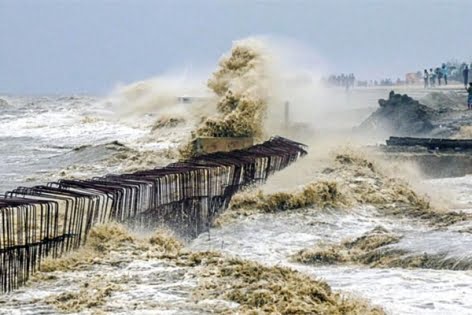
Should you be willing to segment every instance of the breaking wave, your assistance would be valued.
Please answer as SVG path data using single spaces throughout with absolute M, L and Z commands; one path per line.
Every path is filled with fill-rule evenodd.
M 391 232 L 380 226 L 379 226 L 357 238 L 343 241 L 339 244 L 326 244 L 320 243 L 313 247 L 299 251 L 292 257 L 296 261 L 307 264 L 360 264 L 378 268 L 411 268 L 434 269 L 464 270 L 468 270 L 472 269 L 472 260 L 465 258 L 450 256 L 446 253 L 432 254 L 422 253 L 418 254 L 392 245 L 400 243 L 402 236 Z
M 156 168 L 160 166 L 164 166 L 175 160 L 178 156 L 177 149 L 172 147 L 164 147 L 160 149 L 149 150 L 132 148 L 118 141 L 114 141 L 103 144 L 97 145 L 87 145 L 76 147 L 69 152 L 61 156 L 52 158 L 58 162 L 66 160 L 69 165 L 58 171 L 50 174 L 46 174 L 48 180 L 65 178 L 70 179 L 83 179 L 94 176 L 104 175 L 111 172 L 119 172 L 123 173 Z
M 266 115 L 268 103 L 268 81 L 267 72 L 268 64 L 266 58 L 266 53 L 261 42 L 249 39 L 235 43 L 229 56 L 224 56 L 219 63 L 219 67 L 209 80 L 207 84 L 217 97 L 217 114 L 206 118 L 202 122 L 192 134 L 192 140 L 200 136 L 223 137 L 254 137 L 260 141 L 263 137 L 264 120 Z M 191 142 L 182 149 L 182 154 L 185 158 L 194 154 Z
M 222 224 L 227 220 L 242 215 L 246 216 L 254 213 L 283 211 L 304 208 L 335 208 L 348 209 L 358 205 L 372 205 L 386 215 L 397 217 L 410 217 L 420 219 L 436 226 L 446 226 L 470 219 L 469 215 L 459 212 L 442 210 L 432 206 L 429 196 L 419 194 L 411 187 L 405 179 L 393 176 L 390 171 L 386 171 L 381 165 L 368 159 L 363 153 L 349 149 L 344 149 L 333 156 L 326 167 L 312 176 L 313 180 L 292 192 L 279 192 L 266 194 L 261 191 L 240 193 L 233 198 L 230 208 L 218 218 L 216 225 Z

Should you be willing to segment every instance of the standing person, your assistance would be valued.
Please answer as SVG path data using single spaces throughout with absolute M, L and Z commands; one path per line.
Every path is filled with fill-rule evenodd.
M 435 70 L 435 74 L 438 82 L 438 86 L 441 86 L 441 82 L 442 74 L 441 70 L 438 66 Z
M 435 87 L 435 74 L 432 68 L 430 68 L 429 79 L 430 77 L 430 87 L 433 88 Z
M 470 81 L 468 89 L 467 87 L 466 90 L 468 93 L 468 99 L 467 102 L 469 111 L 471 108 L 472 110 L 472 81 L 471 83 Z
M 463 77 L 464 81 L 464 85 L 467 89 L 468 80 L 469 70 L 468 65 L 465 65 L 465 68 L 463 70 Z
M 356 79 L 355 80 L 355 76 L 352 72 L 350 75 L 350 83 L 351 87 L 354 87 Z
M 346 92 L 349 88 L 349 86 L 348 75 L 346 74 L 342 74 L 342 85 L 346 90 Z
M 425 89 L 428 88 L 429 84 L 429 75 L 427 69 L 424 69 L 424 75 L 423 73 L 424 83 L 424 87 Z
M 448 77 L 448 67 L 443 62 L 441 70 L 445 85 L 449 84 L 448 83 L 447 79 Z

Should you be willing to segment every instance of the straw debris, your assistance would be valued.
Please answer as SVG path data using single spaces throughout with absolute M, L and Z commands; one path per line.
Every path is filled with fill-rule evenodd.
M 463 270 L 468 270 L 472 269 L 472 262 L 468 259 L 463 259 L 455 257 L 449 257 L 445 254 L 412 253 L 406 250 L 391 246 L 400 242 L 401 236 L 392 233 L 382 227 L 379 226 L 357 238 L 350 240 L 346 240 L 338 244 L 319 244 L 311 248 L 305 249 L 298 252 L 292 257 L 295 261 L 307 264 L 323 265 L 332 264 L 359 264 L 368 266 L 374 268 L 411 268 L 434 269 Z
M 121 289 L 121 287 L 114 283 L 108 283 L 100 277 L 96 277 L 89 282 L 84 283 L 78 291 L 73 291 L 65 292 L 55 295 L 53 295 L 47 298 L 46 303 L 54 305 L 59 310 L 67 313 L 76 312 L 80 312 L 84 310 L 98 307 L 104 305 L 113 292 Z
M 255 262 L 233 258 L 225 258 L 211 254 L 207 260 L 207 255 L 200 256 L 200 266 L 201 270 L 199 274 L 202 279 L 200 286 L 195 293 L 195 299 L 223 299 L 239 303 L 238 314 L 384 314 L 382 309 L 370 306 L 364 301 L 349 297 L 345 297 L 331 291 L 330 287 L 323 281 L 316 280 L 288 268 L 280 267 L 267 267 Z
M 291 193 L 283 192 L 279 192 L 271 194 L 263 194 L 260 190 L 255 194 L 250 194 L 235 196 L 231 203 L 231 208 L 233 209 L 250 208 L 248 207 L 254 208 L 262 212 L 276 212 L 315 206 L 322 208 L 339 206 L 340 200 L 340 194 L 336 182 L 323 181 L 310 183 L 302 188 L 301 190 Z
M 270 194 L 265 194 L 259 190 L 255 192 L 245 192 L 235 195 L 231 201 L 229 210 L 223 213 L 215 220 L 214 225 L 219 226 L 227 222 L 240 216 L 248 216 L 257 213 L 273 213 L 311 207 L 315 207 L 323 209 L 328 208 L 336 208 L 345 206 L 346 200 L 340 192 L 336 182 L 332 181 L 321 181 L 310 183 L 293 192 L 278 192 Z
M 399 250 L 395 251 L 391 251 L 382 256 L 375 264 L 374 267 L 391 268 L 418 268 L 425 269 L 448 270 L 472 270 L 472 261 L 468 258 L 449 257 L 445 254 L 429 254 L 425 253 L 421 254 L 414 254 Z
M 379 248 L 400 242 L 400 236 L 391 233 L 382 227 L 378 226 L 371 231 L 353 240 L 347 240 L 338 245 L 326 244 L 320 244 L 312 248 L 301 250 L 293 257 L 296 261 L 308 264 L 326 264 L 349 263 L 361 263 L 368 264 L 377 253 Z
M 469 219 L 467 215 L 461 212 L 443 211 L 436 209 L 431 206 L 428 196 L 417 194 L 409 184 L 403 179 L 391 175 L 379 165 L 370 161 L 360 153 L 349 150 L 346 151 L 339 153 L 335 156 L 335 163 L 332 171 L 324 175 L 329 179 L 333 179 L 337 180 L 340 192 L 344 195 L 350 205 L 363 204 L 369 204 L 374 206 L 386 214 L 394 216 L 406 216 L 424 220 L 436 226 L 446 226 Z
M 41 262 L 40 271 L 46 273 L 58 271 L 65 271 L 80 270 L 89 268 L 95 264 L 110 264 L 123 263 L 131 259 L 135 256 L 150 258 L 159 258 L 176 257 L 179 253 L 183 246 L 181 242 L 176 239 L 173 234 L 165 230 L 158 230 L 153 235 L 148 238 L 139 238 L 135 236 L 125 227 L 116 223 L 111 223 L 104 225 L 98 225 L 91 229 L 86 244 L 77 250 L 69 253 L 60 258 L 48 258 Z M 114 256 L 110 253 L 119 253 L 126 252 L 125 258 L 121 255 Z
M 108 226 L 100 226 L 90 234 L 86 247 L 100 259 L 100 263 L 114 263 L 113 256 L 120 253 L 117 257 L 128 257 L 132 260 L 137 259 L 162 259 L 183 269 L 186 277 L 196 277 L 200 280 L 192 295 L 196 302 L 218 299 L 236 303 L 238 305 L 223 308 L 221 312 L 245 314 L 384 314 L 382 309 L 368 305 L 365 301 L 333 292 L 325 282 L 313 279 L 291 269 L 279 267 L 267 267 L 259 263 L 225 256 L 217 252 L 194 252 L 184 249 L 181 243 L 167 231 L 160 231 L 143 238 L 137 238 L 120 225 L 112 224 Z M 103 274 L 83 283 L 78 290 L 52 295 L 47 298 L 46 303 L 53 305 L 61 312 L 80 312 L 87 309 L 96 311 L 103 310 L 107 302 L 115 291 L 123 289 L 119 284 L 125 283 L 119 279 L 112 279 Z M 80 256 L 75 258 L 74 263 L 80 261 Z M 89 262 L 88 258 L 84 258 L 81 263 Z M 68 266 L 62 270 L 74 270 Z
M 258 213 L 271 213 L 313 207 L 320 209 L 331 208 L 341 208 L 348 209 L 358 205 L 372 205 L 383 214 L 398 217 L 406 216 L 424 221 L 436 226 L 443 227 L 470 219 L 470 216 L 462 212 L 446 211 L 439 210 L 431 206 L 428 196 L 416 193 L 410 185 L 404 179 L 395 177 L 380 165 L 367 159 L 363 154 L 348 149 L 335 154 L 330 165 L 315 175 L 316 180 L 307 184 L 292 192 L 279 192 L 268 194 L 261 191 L 243 192 L 234 196 L 227 211 L 222 214 L 215 220 L 214 225 L 219 226 L 242 216 L 248 216 Z

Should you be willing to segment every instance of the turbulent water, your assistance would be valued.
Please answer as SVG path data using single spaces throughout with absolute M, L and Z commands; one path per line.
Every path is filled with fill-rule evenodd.
M 110 172 L 126 171 L 131 164 L 138 167 L 148 159 L 150 163 L 144 167 L 163 165 L 168 161 L 162 151 L 175 148 L 187 134 L 182 130 L 176 136 L 172 130 L 157 130 L 151 133 L 152 126 L 159 116 L 152 113 L 140 116 L 138 120 L 128 120 L 116 115 L 116 109 L 112 103 L 91 97 L 80 96 L 54 97 L 23 97 L 3 96 L 0 111 L 0 165 L 2 180 L 0 184 L 0 193 L 21 185 L 30 185 L 45 182 L 52 179 L 68 177 L 83 177 L 94 176 Z M 148 153 L 161 152 L 150 158 Z M 132 163 L 125 161 L 134 157 Z
M 246 218 L 241 218 L 213 229 L 187 245 L 192 250 L 216 250 L 271 265 L 287 265 L 304 273 L 325 279 L 334 289 L 368 299 L 372 304 L 381 306 L 392 314 L 464 314 L 472 312 L 471 293 L 472 271 L 463 271 L 395 268 L 379 269 L 353 265 L 304 265 L 293 262 L 289 256 L 320 241 L 336 243 L 345 239 L 359 236 L 379 225 L 404 236 L 396 246 L 418 254 L 442 253 L 462 259 L 471 259 L 472 238 L 469 225 L 462 223 L 445 228 L 436 228 L 414 220 L 384 216 L 372 206 L 358 206 L 349 209 L 337 210 L 323 210 L 309 209 L 267 214 L 260 213 Z M 150 138 L 150 130 L 158 116 L 144 116 L 140 123 L 131 123 L 118 118 L 110 119 L 112 112 L 108 103 L 89 97 L 33 97 L 29 98 L 3 97 L 9 103 L 1 112 L 1 189 L 5 191 L 20 185 L 28 185 L 34 182 L 46 182 L 52 174 L 59 177 L 61 170 L 73 170 L 72 166 L 84 165 L 75 172 L 82 176 L 120 170 L 122 163 L 111 158 L 122 147 L 111 142 L 118 141 L 134 152 L 174 148 L 178 141 L 170 138 L 183 139 L 188 132 L 188 126 L 164 128 Z M 162 314 L 204 314 L 217 307 L 232 307 L 230 302 L 209 300 L 196 304 L 191 297 L 198 280 L 183 268 L 158 259 L 127 259 L 121 256 L 116 264 L 93 264 L 84 270 L 54 274 L 54 279 L 38 281 L 0 299 L 1 314 L 52 314 L 60 311 L 51 304 L 46 303 L 48 297 L 57 293 L 80 290 L 84 283 L 100 282 L 104 285 L 118 284 L 121 288 L 113 291 L 99 310 L 120 314 L 141 314 L 158 312 Z M 472 211 L 472 177 L 466 176 L 461 178 L 435 179 L 423 183 L 433 191 L 443 191 L 454 203 L 455 210 Z M 282 180 L 301 170 L 294 167 L 278 175 L 266 185 L 272 190 L 290 188 L 291 182 Z M 299 179 L 299 185 L 308 177 L 308 173 Z M 166 160 L 163 156 L 162 160 L 156 159 L 156 166 Z
M 414 183 L 443 203 L 438 213 L 407 185 L 400 185 L 366 159 L 353 160 L 350 154 L 342 154 L 331 160 L 322 154 L 321 141 L 311 148 L 308 157 L 271 178 L 253 203 L 250 198 L 244 204 L 248 209 L 220 218 L 217 225 L 184 246 L 186 251 L 216 251 L 228 257 L 239 257 L 268 266 L 287 266 L 315 279 L 322 279 L 345 297 L 357 297 L 392 314 L 472 314 L 472 219 L 472 177 L 434 179 Z M 24 97 L 0 96 L 0 193 L 21 186 L 43 183 L 60 178 L 85 178 L 113 172 L 124 172 L 161 166 L 179 158 L 178 146 L 188 142 L 192 131 L 227 131 L 227 123 L 244 116 L 241 132 L 246 124 L 259 124 L 274 95 L 266 95 L 266 81 L 254 91 L 252 87 L 260 82 L 259 61 L 251 51 L 242 50 L 236 56 L 245 58 L 223 59 L 213 79 L 223 82 L 221 94 L 215 82 L 210 83 L 217 96 L 213 109 L 220 107 L 214 118 L 196 102 L 185 102 L 169 96 L 158 97 L 163 87 L 155 90 L 150 81 L 130 86 L 111 98 L 76 96 Z M 120 241 L 106 246 L 106 253 L 86 247 L 82 252 L 55 263 L 33 277 L 30 283 L 16 291 L 0 296 L 0 314 L 55 314 L 59 313 L 94 314 L 194 314 L 234 313 L 239 305 L 233 301 L 244 294 L 228 299 L 223 295 L 202 293 L 202 281 L 216 274 L 216 269 L 197 267 L 186 254 L 157 253 L 149 244 L 155 242 L 148 231 L 133 230 L 129 238 L 126 233 L 116 234 Z M 301 251 L 323 245 L 335 246 L 357 239 L 379 227 L 398 237 L 395 242 L 381 247 L 368 262 L 357 260 L 327 263 L 303 264 L 293 258 Z M 402 260 L 393 268 L 386 264 L 379 268 L 373 264 L 389 250 L 415 260 Z M 372 97 L 372 90 L 350 95 L 360 103 Z M 251 298 L 265 300 L 267 292 L 258 290 Z M 410 208 L 400 213 L 393 211 L 406 203 Z M 261 136 L 261 125 L 249 134 Z M 417 264 L 418 260 L 429 263 L 428 270 Z M 119 108 L 134 103 L 140 108 Z M 227 264 L 236 264 L 232 258 L 225 258 Z M 222 271 L 229 266 L 222 262 Z M 259 268 L 249 264 L 250 269 Z

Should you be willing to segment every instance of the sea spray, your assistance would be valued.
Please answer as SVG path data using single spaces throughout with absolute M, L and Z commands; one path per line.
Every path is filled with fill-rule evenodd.
M 179 98 L 193 96 L 192 103 L 204 102 L 211 97 L 208 90 L 197 76 L 191 78 L 184 74 L 177 74 L 175 75 L 163 75 L 148 79 L 117 87 L 109 97 L 108 101 L 114 112 L 120 119 L 135 119 L 138 117 L 152 113 L 160 115 L 176 115 L 190 117 L 192 108 L 183 102 L 179 101 Z
M 250 39 L 235 42 L 230 54 L 222 58 L 217 69 L 208 81 L 208 86 L 218 98 L 216 115 L 206 118 L 192 134 L 192 139 L 202 136 L 219 137 L 253 137 L 257 140 L 261 140 L 264 135 L 264 119 L 266 115 L 269 97 L 266 54 L 260 41 Z M 192 142 L 180 150 L 184 158 L 195 154 Z
M 247 216 L 255 213 L 274 212 L 307 208 L 323 209 L 328 207 L 333 208 L 349 209 L 357 205 L 371 205 L 386 215 L 398 217 L 410 217 L 419 219 L 436 226 L 448 226 L 461 221 L 469 220 L 470 216 L 461 212 L 445 211 L 432 206 L 427 195 L 418 194 L 405 179 L 394 175 L 388 167 L 377 161 L 373 161 L 362 152 L 347 148 L 343 148 L 334 153 L 329 159 L 327 166 L 313 174 L 310 181 L 294 190 L 265 193 L 261 191 L 248 191 L 238 194 L 234 197 L 229 209 L 217 219 L 216 225 L 224 224 L 242 215 Z
M 186 119 L 183 117 L 177 117 L 168 115 L 164 115 L 156 120 L 150 132 L 154 132 L 160 129 L 165 128 L 173 128 L 184 125 L 186 123 Z
M 466 95 L 462 95 L 462 94 L 454 91 L 450 91 L 446 93 L 442 92 L 432 92 L 427 94 L 419 100 L 420 102 L 428 106 L 441 112 L 441 113 L 454 111 L 455 110 L 464 110 L 466 103 Z

